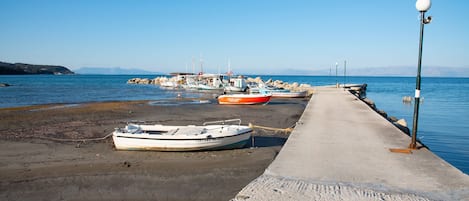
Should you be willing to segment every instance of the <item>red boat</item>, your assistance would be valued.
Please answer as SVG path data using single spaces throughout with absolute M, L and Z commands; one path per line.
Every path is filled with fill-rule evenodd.
M 222 95 L 218 97 L 218 100 L 219 104 L 245 104 L 249 105 L 258 104 L 267 104 L 270 100 L 272 96 L 271 94 L 266 95 L 264 94 L 232 94 L 228 95 Z

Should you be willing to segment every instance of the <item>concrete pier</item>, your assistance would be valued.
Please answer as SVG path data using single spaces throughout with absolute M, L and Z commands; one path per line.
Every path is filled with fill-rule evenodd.
M 469 176 L 463 173 L 425 148 L 413 150 L 412 154 L 394 153 L 389 151 L 390 148 L 407 148 L 410 142 L 410 138 L 356 97 L 343 89 L 321 87 L 316 90 L 293 132 L 277 157 L 262 175 L 242 189 L 233 200 L 379 200 L 469 200 Z

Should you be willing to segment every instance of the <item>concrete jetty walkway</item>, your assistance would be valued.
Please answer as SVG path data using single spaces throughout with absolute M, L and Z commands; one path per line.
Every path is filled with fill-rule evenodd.
M 469 176 L 463 173 L 438 157 L 426 148 L 414 150 L 412 154 L 392 153 L 388 148 L 406 148 L 410 142 L 410 137 L 406 135 L 352 94 L 342 89 L 321 87 L 316 89 L 298 124 L 277 157 L 262 175 L 242 189 L 233 200 L 326 200 L 330 201 L 337 200 L 469 200 Z

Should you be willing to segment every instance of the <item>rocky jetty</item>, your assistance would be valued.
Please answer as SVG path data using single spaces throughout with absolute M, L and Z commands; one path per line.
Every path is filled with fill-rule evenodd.
M 265 82 L 259 77 L 254 78 L 250 77 L 245 78 L 245 79 L 247 83 L 254 83 L 261 84 L 261 83 L 277 87 L 278 88 L 282 88 L 287 89 L 294 92 L 301 91 L 306 91 L 308 92 L 308 96 L 313 94 L 314 90 L 312 86 L 308 84 L 300 84 L 296 82 L 291 83 L 285 82 L 281 80 L 275 80 L 275 81 L 270 79 Z M 127 83 L 130 84 L 149 84 L 160 85 L 161 83 L 168 82 L 177 82 L 177 78 L 173 77 L 169 78 L 164 76 L 160 76 L 162 77 L 157 77 L 153 79 L 145 78 L 133 78 L 128 80 Z
M 36 74 L 53 74 L 57 75 L 64 74 L 74 74 L 74 72 L 73 72 L 67 68 L 62 66 L 44 65 L 38 65 L 19 63 L 12 63 L 0 62 L 0 75 L 15 75 Z

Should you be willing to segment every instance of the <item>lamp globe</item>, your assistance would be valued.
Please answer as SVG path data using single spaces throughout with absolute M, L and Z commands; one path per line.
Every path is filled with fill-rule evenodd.
M 429 10 L 431 6 L 431 0 L 417 0 L 416 3 L 416 9 L 421 12 L 425 12 Z

